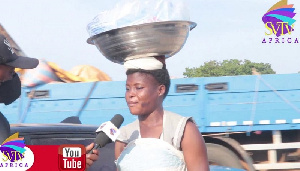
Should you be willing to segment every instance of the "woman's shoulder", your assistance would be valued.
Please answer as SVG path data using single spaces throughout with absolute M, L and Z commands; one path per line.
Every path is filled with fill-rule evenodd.
M 191 121 L 195 123 L 192 117 L 188 116 L 183 116 L 179 114 L 173 112 L 167 111 L 165 109 L 164 113 L 166 116 L 165 115 L 167 121 L 168 119 L 168 122 L 174 122 L 175 125 L 179 124 L 178 123 L 178 122 L 183 121 Z
M 175 147 L 176 149 L 181 150 L 181 145 L 180 143 L 182 139 L 184 131 L 186 125 L 189 120 L 193 121 L 191 117 L 187 117 L 168 111 L 164 111 L 165 119 L 167 122 L 165 122 L 163 132 L 164 130 L 164 140 Z
M 122 130 L 134 130 L 138 129 L 138 123 L 139 125 L 138 120 L 136 120 L 120 128 Z
M 135 121 L 124 126 L 120 128 L 120 133 L 117 139 L 118 140 L 127 144 L 128 143 L 133 140 L 138 138 L 139 136 L 139 124 L 138 120 L 135 120 Z

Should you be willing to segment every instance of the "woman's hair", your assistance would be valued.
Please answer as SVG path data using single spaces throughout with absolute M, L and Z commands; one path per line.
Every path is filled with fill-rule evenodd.
M 155 79 L 160 85 L 164 85 L 166 88 L 164 95 L 164 99 L 166 97 L 169 91 L 170 83 L 170 77 L 168 71 L 164 65 L 163 69 L 152 70 L 136 69 L 129 69 L 126 71 L 126 75 L 130 75 L 137 72 L 142 73 L 148 74 L 152 75 Z

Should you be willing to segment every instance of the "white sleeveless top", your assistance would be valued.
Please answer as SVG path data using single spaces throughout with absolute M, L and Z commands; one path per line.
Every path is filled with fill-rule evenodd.
M 189 120 L 194 121 L 189 117 L 184 117 L 174 113 L 166 111 L 164 111 L 163 122 L 163 131 L 160 139 L 152 138 L 141 138 L 140 134 L 139 125 L 139 121 L 137 120 L 132 123 L 125 126 L 120 129 L 120 134 L 117 140 L 126 143 L 127 145 L 116 161 L 116 164 L 119 171 L 148 171 L 152 170 L 159 171 L 185 171 L 186 167 L 183 154 L 180 145 L 186 123 Z

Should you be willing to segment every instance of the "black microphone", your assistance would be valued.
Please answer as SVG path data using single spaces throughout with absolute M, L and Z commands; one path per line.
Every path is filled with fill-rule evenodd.
M 94 142 L 94 146 L 92 150 L 88 152 L 90 153 L 87 154 L 92 154 L 94 149 L 96 149 L 100 147 L 100 148 L 103 147 L 111 141 L 111 140 L 107 134 L 102 131 L 98 133 Z M 116 126 L 117 128 L 121 128 L 120 127 L 124 120 L 123 116 L 119 114 L 117 114 L 109 121 Z M 100 128 L 102 126 L 101 124 Z M 104 124 L 103 128 L 105 126 Z

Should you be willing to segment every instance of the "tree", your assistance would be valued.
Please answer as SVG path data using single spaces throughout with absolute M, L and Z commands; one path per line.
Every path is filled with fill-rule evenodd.
M 186 70 L 183 74 L 184 76 L 189 77 L 203 77 L 222 76 L 245 75 L 252 75 L 252 68 L 255 68 L 257 72 L 261 73 L 262 74 L 275 74 L 275 71 L 270 67 L 272 66 L 268 63 L 258 63 L 252 62 L 249 60 L 245 60 L 232 59 L 228 60 L 224 60 L 221 62 L 215 61 L 217 60 L 212 60 L 208 62 L 205 62 L 203 66 L 191 68 L 186 68 Z

